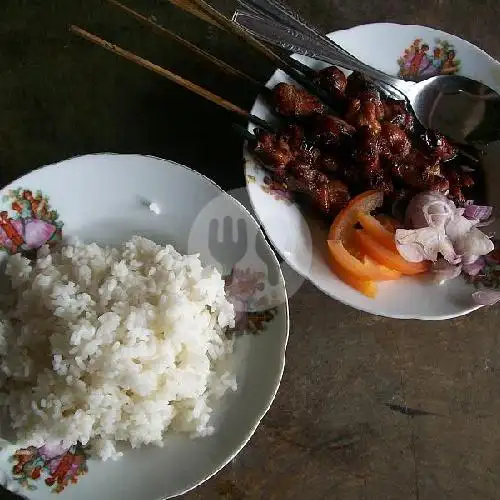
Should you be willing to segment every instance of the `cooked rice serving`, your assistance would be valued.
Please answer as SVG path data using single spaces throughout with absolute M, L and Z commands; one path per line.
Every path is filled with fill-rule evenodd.
M 197 255 L 181 255 L 171 246 L 162 247 L 142 237 L 134 237 L 119 249 L 105 248 L 76 241 L 52 250 L 46 247 L 40 250 L 36 261 L 32 262 L 18 254 L 7 257 L 6 275 L 10 278 L 12 291 L 0 300 L 0 406 L 7 408 L 14 429 L 23 444 L 62 443 L 68 447 L 78 442 L 90 445 L 94 455 L 103 459 L 119 457 L 115 444 L 122 441 L 136 447 L 145 444 L 162 445 L 167 431 L 188 433 L 194 436 L 203 436 L 214 432 L 210 420 L 213 407 L 228 389 L 236 390 L 236 381 L 229 366 L 233 346 L 225 331 L 234 325 L 234 309 L 226 297 L 222 276 L 213 268 L 203 267 Z

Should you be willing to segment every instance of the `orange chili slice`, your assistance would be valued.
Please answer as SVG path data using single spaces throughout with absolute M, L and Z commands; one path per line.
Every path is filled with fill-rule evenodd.
M 382 205 L 384 195 L 382 191 L 371 190 L 361 194 L 352 199 L 347 205 L 336 217 L 330 229 L 328 240 L 343 240 L 350 235 L 346 234 L 353 231 L 358 219 L 360 213 L 369 213 Z
M 338 240 L 334 241 L 327 241 L 330 253 L 334 261 L 348 273 L 359 280 L 371 280 L 375 281 L 396 280 L 401 278 L 401 273 L 381 265 L 367 257 L 365 257 L 361 260 L 357 258 L 346 249 L 341 241 Z
M 394 218 L 388 215 L 384 214 L 380 214 L 375 216 L 376 219 L 381 223 L 383 227 L 390 231 L 391 233 L 395 233 L 397 229 L 403 228 L 403 225 L 398 221 Z
M 329 261 L 330 266 L 334 274 L 342 281 L 346 284 L 353 288 L 357 290 L 366 296 L 370 298 L 375 298 L 377 294 L 377 289 L 376 285 L 374 281 L 358 279 L 347 271 L 337 262 L 331 257 Z
M 376 218 L 369 214 L 365 213 L 358 213 L 358 219 L 365 232 L 375 239 L 377 241 L 389 249 L 395 251 L 397 251 L 395 240 L 395 233 L 390 231 L 385 227 Z
M 406 261 L 399 253 L 397 250 L 392 250 L 388 248 L 371 236 L 365 229 L 362 230 L 356 230 L 355 236 L 357 244 L 361 250 L 378 263 L 391 269 L 393 269 L 405 275 L 416 275 L 428 271 L 429 267 L 429 262 L 423 262 L 415 263 Z

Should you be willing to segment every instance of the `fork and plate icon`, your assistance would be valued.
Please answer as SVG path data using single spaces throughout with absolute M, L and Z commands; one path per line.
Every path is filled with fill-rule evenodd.
M 284 277 L 288 298 L 297 292 L 304 282 L 304 277 L 296 273 L 289 264 L 277 255 L 279 268 L 274 259 L 270 257 L 268 243 L 266 236 L 248 210 L 228 213 L 227 208 L 227 200 L 228 196 L 240 202 L 243 207 L 248 206 L 248 196 L 244 188 L 227 192 L 215 197 L 205 204 L 203 208 L 198 214 L 191 227 L 188 244 L 188 253 L 199 253 L 205 264 L 215 266 L 223 276 L 229 276 L 236 269 L 242 273 L 251 273 L 255 276 L 259 276 L 260 285 L 262 294 L 270 299 L 278 293 L 281 285 L 280 280 Z M 306 255 L 312 255 L 312 243 L 311 234 L 304 235 L 304 242 L 310 246 L 299 249 Z M 296 228 L 288 227 L 279 219 L 280 213 L 276 212 L 276 224 L 283 227 L 284 235 L 289 231 L 294 232 Z M 307 223 L 303 223 L 299 229 L 304 233 L 308 231 Z
M 230 216 L 226 216 L 221 220 L 217 218 L 212 218 L 209 223 L 208 238 L 208 248 L 211 255 L 217 262 L 223 262 L 228 252 L 231 257 L 232 264 L 229 268 L 224 270 L 224 274 L 229 274 L 234 267 L 244 259 L 247 254 L 255 252 L 255 257 L 258 257 L 265 266 L 267 279 L 271 286 L 277 286 L 279 282 L 279 276 L 277 270 L 271 266 L 266 265 L 265 241 L 263 236 L 259 234 L 255 234 L 254 241 L 249 241 L 249 232 L 247 226 L 247 222 L 241 218 L 235 220 Z

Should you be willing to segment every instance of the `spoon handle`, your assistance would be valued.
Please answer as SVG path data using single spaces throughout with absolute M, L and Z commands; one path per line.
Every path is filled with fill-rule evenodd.
M 286 50 L 334 64 L 339 64 L 343 57 L 333 52 L 326 51 L 320 41 L 313 40 L 293 29 L 279 24 L 274 21 L 262 16 L 249 12 L 237 10 L 233 15 L 232 21 L 256 37 L 266 42 L 270 43 Z
M 262 17 L 266 17 L 270 20 L 293 29 L 316 40 L 321 40 L 328 44 L 333 43 L 338 50 L 348 56 L 352 56 L 347 51 L 333 42 L 315 27 L 310 25 L 300 17 L 300 15 L 278 0 L 238 0 L 238 3 L 246 9 Z
M 338 64 L 348 69 L 359 71 L 376 81 L 380 81 L 400 91 L 404 91 L 408 84 L 400 79 L 389 75 L 362 62 L 318 30 L 300 18 L 300 16 L 277 0 L 238 0 L 248 11 L 236 11 L 233 17 L 233 21 L 260 39 L 272 44 L 300 54 L 319 59 L 332 64 Z

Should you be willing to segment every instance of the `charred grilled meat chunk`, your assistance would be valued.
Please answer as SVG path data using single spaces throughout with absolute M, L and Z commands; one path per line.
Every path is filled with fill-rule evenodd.
M 322 115 L 318 115 L 309 120 L 307 124 L 309 136 L 312 142 L 317 145 L 328 150 L 341 146 L 355 134 L 355 128 L 340 118 L 327 114 Z
M 475 183 L 470 173 L 462 172 L 454 168 L 445 168 L 443 174 L 449 183 L 449 197 L 459 206 L 464 206 L 467 200 L 467 195 L 463 192 L 473 187 Z
M 363 127 L 367 126 L 375 132 L 380 132 L 380 123 L 378 117 L 378 111 L 376 103 L 369 100 L 363 101 L 359 99 L 352 99 L 348 101 L 345 117 L 346 121 L 355 128 Z
M 290 124 L 278 133 L 274 133 L 259 129 L 254 130 L 256 140 L 251 146 L 253 152 L 262 162 L 273 170 L 283 170 L 294 159 L 299 158 L 303 161 L 311 165 L 315 164 L 321 154 L 320 150 L 306 142 L 303 129 L 299 126 L 295 124 Z
M 334 174 L 339 177 L 342 176 L 345 168 L 342 162 L 337 157 L 326 154 L 320 154 L 314 163 L 315 168 L 322 172 L 329 174 Z
M 305 133 L 303 127 L 294 123 L 285 125 L 279 134 L 289 145 L 292 150 L 298 150 L 304 147 L 305 141 Z
M 350 90 L 349 100 L 346 107 L 345 118 L 350 124 L 357 128 L 363 126 L 367 126 L 376 131 L 380 130 L 380 122 L 384 117 L 384 106 L 379 93 L 376 89 L 363 79 L 359 82 L 358 76 L 354 81 L 350 89 L 348 84 L 348 90 Z M 352 89 L 353 84 L 357 89 L 359 86 L 359 90 L 355 95 Z
M 431 156 L 441 161 L 448 161 L 456 157 L 458 153 L 458 149 L 451 142 L 438 132 L 429 130 L 425 130 L 418 133 L 416 139 L 416 147 L 426 154 L 427 156 Z
M 381 126 L 379 142 L 380 146 L 380 154 L 385 158 L 389 160 L 400 160 L 405 158 L 410 153 L 411 143 L 404 130 L 392 123 L 388 122 L 383 122 Z
M 272 170 L 274 179 L 291 191 L 301 193 L 310 199 L 311 203 L 315 206 L 326 216 L 330 217 L 335 215 L 343 208 L 350 198 L 348 187 L 342 181 L 331 178 L 326 172 L 337 171 L 339 164 L 333 156 L 322 155 L 317 148 L 308 146 L 301 138 L 300 128 L 290 128 L 279 134 L 273 134 L 269 132 L 260 130 L 255 130 L 256 140 L 252 147 L 253 153 Z
M 412 113 L 407 110 L 405 101 L 401 101 L 390 98 L 386 98 L 383 102 L 384 110 L 384 120 L 397 125 L 408 133 L 412 133 L 414 128 L 414 117 Z
M 373 92 L 378 93 L 378 90 L 374 83 L 368 80 L 358 71 L 353 71 L 347 78 L 347 82 L 346 86 L 345 91 L 346 96 L 350 98 L 359 98 L 360 94 L 366 92 Z
M 277 134 L 257 130 L 253 151 L 273 173 L 273 177 L 291 191 L 301 193 L 326 216 L 334 216 L 347 202 L 350 196 L 367 189 L 381 189 L 387 194 L 389 203 L 407 199 L 418 192 L 430 190 L 445 193 L 459 205 L 463 205 L 467 198 L 467 190 L 474 186 L 474 177 L 463 169 L 457 147 L 439 133 L 424 130 L 407 108 L 405 102 L 382 96 L 374 84 L 355 71 L 347 79 L 341 70 L 332 66 L 316 72 L 313 78 L 315 84 L 330 94 L 340 116 L 332 116 L 320 100 L 300 88 L 284 83 L 277 85 L 273 92 L 275 108 L 287 125 Z
M 258 157 L 263 164 L 272 168 L 273 169 L 284 169 L 289 162 L 295 157 L 295 153 L 290 146 L 289 141 L 286 135 L 276 134 L 260 129 L 255 129 L 254 133 L 256 138 L 255 143 L 251 145 L 253 153 Z
M 326 174 L 312 167 L 308 164 L 298 161 L 294 161 L 289 167 L 286 182 L 287 187 L 291 190 L 307 196 L 311 203 L 320 210 L 322 214 L 328 217 L 334 217 L 348 203 L 350 196 L 348 188 L 342 181 L 333 179 Z
M 432 151 L 432 156 L 444 162 L 452 159 L 458 154 L 458 149 L 447 139 L 441 134 L 435 132 L 436 139 L 434 147 Z
M 343 101 L 347 84 L 347 77 L 341 70 L 334 66 L 330 66 L 322 70 L 318 71 L 313 79 L 313 81 L 316 85 L 330 94 L 335 101 Z
M 353 139 L 354 144 L 353 157 L 354 160 L 359 163 L 372 163 L 378 160 L 380 152 L 380 136 L 379 131 L 367 126 L 361 126 L 356 132 Z
M 405 158 L 410 153 L 411 147 L 411 143 L 405 132 L 397 126 L 389 122 L 385 122 L 380 125 L 380 130 L 375 130 L 368 126 L 360 127 L 357 131 L 354 137 L 354 156 L 355 160 L 361 163 L 372 162 L 380 155 L 383 159 L 392 160 L 400 160 Z
M 316 97 L 305 90 L 286 83 L 280 83 L 274 88 L 273 95 L 273 104 L 276 112 L 285 117 L 298 118 L 302 118 L 325 112 L 326 106 Z
M 419 151 L 413 150 L 404 160 L 397 160 L 392 163 L 392 175 L 404 185 L 418 191 L 432 191 L 447 192 L 449 188 L 449 182 L 442 174 L 439 162 L 429 158 Z

